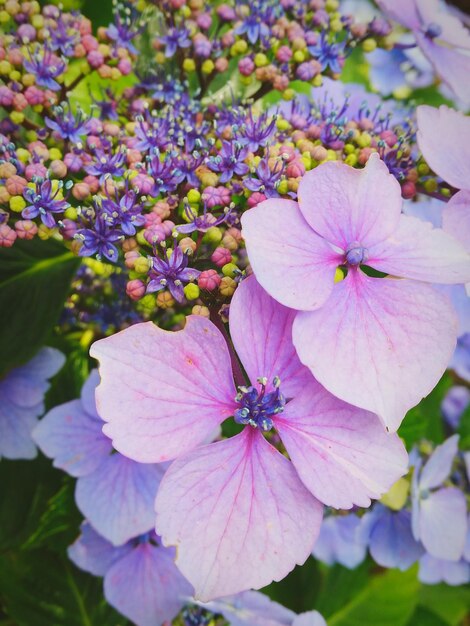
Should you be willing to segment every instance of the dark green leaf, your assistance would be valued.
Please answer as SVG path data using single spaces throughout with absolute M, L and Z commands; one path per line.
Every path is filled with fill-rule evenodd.
M 418 596 L 419 585 L 416 574 L 416 569 L 412 568 L 404 573 L 397 570 L 390 570 L 371 579 L 369 583 L 360 591 L 352 597 L 350 601 L 328 619 L 328 626 L 405 626 L 408 622 L 416 607 Z
M 427 585 L 422 585 L 419 594 L 419 603 L 428 610 L 440 617 L 443 622 L 449 626 L 459 626 L 466 616 L 470 615 L 470 591 L 468 586 L 459 586 L 455 587 L 442 584 L 429 586 Z
M 71 280 L 81 262 L 61 245 L 51 240 L 47 241 L 34 240 L 17 242 L 11 249 L 0 249 L 0 344 L 2 348 L 0 367 L 0 375 L 9 369 L 28 361 L 47 340 L 48 335 L 59 318 L 64 302 L 69 290 Z
M 273 582 L 262 590 L 265 593 L 272 599 L 289 608 L 299 613 L 313 609 L 315 605 L 316 597 L 320 581 L 320 573 L 318 569 L 318 564 L 313 558 L 309 558 L 303 566 L 298 566 L 285 578 L 279 582 Z
M 370 562 L 367 560 L 358 567 L 352 570 L 346 568 L 340 565 L 335 565 L 332 567 L 323 566 L 325 571 L 317 600 L 314 607 L 326 618 L 338 611 L 349 602 L 367 585 L 369 578 Z
M 79 571 L 66 558 L 45 549 L 15 554 L 8 553 L 0 556 L 0 600 L 6 614 L 12 618 L 18 626 L 124 626 L 128 623 L 126 619 L 118 615 L 105 601 L 102 594 L 102 580 Z
M 435 614 L 422 607 L 418 607 L 408 623 L 407 626 L 446 626 L 447 622 L 444 621 Z

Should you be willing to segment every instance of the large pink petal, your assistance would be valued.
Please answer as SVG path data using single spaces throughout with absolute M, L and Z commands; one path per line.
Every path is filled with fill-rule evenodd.
M 445 42 L 456 47 L 470 50 L 470 36 L 469 32 L 457 15 L 452 14 L 445 3 L 443 3 L 439 0 L 415 0 L 419 15 L 425 29 L 431 24 L 437 24 L 442 31 L 436 39 L 437 42 Z
M 107 423 L 102 430 L 112 439 L 115 448 L 130 458 L 143 462 L 159 462 L 171 459 L 193 448 L 205 440 L 225 418 L 233 414 L 235 392 L 228 349 L 223 336 L 210 321 L 200 316 L 188 316 L 184 330 L 177 332 L 164 331 L 151 323 L 136 324 L 117 334 L 93 344 L 89 353 L 100 361 L 101 382 L 96 391 L 98 412 Z
M 470 191 L 460 191 L 451 198 L 443 210 L 442 215 L 443 229 L 448 233 L 460 241 L 463 246 L 470 252 Z M 468 176 L 470 177 L 470 166 Z
M 157 530 L 166 545 L 177 547 L 177 565 L 185 576 L 193 585 L 198 599 L 205 601 L 251 588 L 260 588 L 275 580 L 280 580 L 288 574 L 296 564 L 302 564 L 307 559 L 319 531 L 322 513 L 322 506 L 304 487 L 291 463 L 273 447 L 258 433 L 248 427 L 235 437 L 200 448 L 175 461 L 163 479 L 156 500 Z
M 368 264 L 379 270 L 393 275 L 432 283 L 459 284 L 470 281 L 470 256 L 460 242 L 442 229 L 433 227 L 431 223 L 423 221 L 415 217 L 402 215 L 397 229 L 393 235 L 385 241 L 371 249 Z
M 470 71 L 470 57 L 468 51 L 450 47 L 443 42 L 443 45 L 439 45 L 439 39 L 435 40 L 430 39 L 420 32 L 416 32 L 415 34 L 418 45 L 434 67 L 435 71 L 439 76 L 450 88 L 458 99 L 468 106 L 470 103 L 470 82 L 468 78 Z
M 372 154 L 363 170 L 358 170 L 339 162 L 328 162 L 306 173 L 300 181 L 298 195 L 300 209 L 305 219 L 316 232 L 330 242 L 345 251 L 350 244 L 358 243 L 367 248 L 387 238 L 394 232 L 400 217 L 402 205 L 401 188 L 394 176 L 390 174 L 387 167 L 377 154 Z M 266 222 L 264 228 L 270 228 Z
M 350 403 L 378 414 L 389 430 L 397 430 L 406 412 L 432 390 L 444 372 L 456 343 L 457 319 L 446 297 L 427 285 L 407 280 L 369 278 L 360 271 L 350 271 L 346 279 L 337 284 L 329 301 L 318 311 L 298 314 L 294 322 L 293 331 L 294 344 L 301 360 L 309 367 L 314 375 L 331 393 Z
M 377 0 L 378 5 L 388 16 L 411 30 L 420 29 L 420 18 L 416 8 L 415 0 Z
M 341 262 L 341 257 L 323 240 L 309 228 L 295 202 L 281 199 L 269 199 L 244 213 L 242 217 L 243 234 L 250 262 L 258 281 L 271 296 L 284 305 L 299 310 L 312 310 L 322 305 L 330 295 L 334 282 L 335 269 Z
M 252 384 L 255 385 L 258 377 L 266 377 L 269 385 L 275 376 L 280 376 L 282 393 L 287 397 L 295 397 L 312 377 L 309 371 L 299 360 L 292 341 L 292 326 L 296 312 L 283 306 L 270 297 L 259 284 L 253 275 L 243 281 L 236 290 L 230 308 L 230 333 L 236 350 Z
M 423 104 L 417 108 L 418 131 L 417 135 L 418 145 L 426 161 L 436 173 L 448 183 L 459 189 L 470 189 L 470 118 L 444 105 L 437 109 Z
M 398 436 L 387 434 L 376 415 L 349 405 L 333 396 L 313 380 L 303 393 L 287 404 L 284 412 L 275 418 L 275 426 L 300 477 L 308 489 L 324 504 L 338 508 L 350 508 L 354 505 L 368 507 L 372 498 L 379 498 L 402 476 L 407 472 L 407 453 Z
M 192 591 L 190 586 L 175 566 L 171 552 L 163 548 L 154 546 L 150 543 L 142 543 L 129 553 L 114 563 L 107 572 L 104 579 L 104 593 L 108 602 L 138 626 L 159 626 L 173 619 L 187 602 Z

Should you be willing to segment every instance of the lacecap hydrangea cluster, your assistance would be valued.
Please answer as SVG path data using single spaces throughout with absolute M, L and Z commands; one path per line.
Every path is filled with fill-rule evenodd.
M 406 569 L 419 560 L 419 578 L 425 583 L 461 584 L 469 581 L 468 456 L 459 453 L 457 433 L 437 447 L 424 440 L 408 451 L 397 432 L 407 412 L 432 391 L 448 367 L 457 379 L 443 409 L 450 429 L 455 429 L 469 399 L 470 341 L 468 286 L 470 279 L 470 120 L 454 108 L 399 104 L 339 78 L 351 54 L 379 54 L 386 69 L 400 60 L 400 80 L 413 84 L 424 57 L 427 80 L 440 81 L 458 109 L 470 101 L 465 73 L 470 69 L 470 33 L 445 4 L 380 0 L 379 11 L 365 21 L 356 20 L 334 0 L 255 0 L 227 3 L 181 0 L 116 3 L 113 23 L 96 31 L 83 15 L 33 1 L 0 0 L 0 107 L 0 247 L 13 248 L 20 240 L 53 239 L 82 259 L 58 326 L 64 334 L 76 334 L 98 364 L 84 383 L 80 398 L 51 408 L 40 421 L 49 379 L 62 367 L 62 355 L 50 347 L 0 380 L 0 454 L 7 458 L 33 458 L 39 448 L 59 468 L 76 478 L 75 501 L 84 518 L 80 536 L 67 552 L 76 566 L 103 578 L 105 599 L 139 626 L 248 624 L 325 626 L 317 611 L 297 615 L 254 591 L 283 578 L 313 553 L 319 560 L 355 568 L 369 553 L 380 566 Z M 412 67 L 403 73 L 403 54 Z

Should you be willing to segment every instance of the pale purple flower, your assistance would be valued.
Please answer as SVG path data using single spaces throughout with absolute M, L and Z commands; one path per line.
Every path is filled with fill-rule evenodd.
M 103 422 L 97 414 L 94 395 L 99 379 L 97 372 L 93 371 L 83 386 L 81 398 L 55 407 L 47 413 L 34 430 L 33 438 L 43 453 L 54 460 L 54 465 L 77 478 L 75 497 L 78 508 L 100 534 L 115 545 L 120 545 L 140 534 L 150 531 L 154 524 L 153 502 L 164 470 L 161 465 L 137 463 L 113 451 L 111 440 L 102 432 Z
M 372 510 L 366 513 L 361 521 L 361 536 L 367 541 L 371 555 L 375 562 L 384 567 L 406 570 L 420 558 L 424 552 L 422 545 L 413 537 L 410 511 L 404 510 L 394 511 L 380 504 L 375 504 Z
M 326 622 L 317 611 L 310 611 L 299 615 L 281 605 L 262 593 L 254 591 L 247 591 L 232 596 L 226 597 L 207 603 L 198 603 L 198 605 L 216 614 L 222 615 L 231 626 L 326 626 Z
M 345 516 L 342 515 L 338 516 L 332 515 L 324 518 L 318 539 L 314 547 L 313 556 L 319 560 L 329 565 L 339 563 L 345 567 L 353 569 L 363 562 L 366 556 L 367 550 L 367 541 L 364 540 L 360 532 L 361 520 L 356 514 L 352 513 Z
M 37 449 L 32 437 L 31 432 L 37 423 L 38 418 L 44 411 L 44 397 L 50 385 L 48 380 L 58 372 L 65 362 L 65 358 L 58 350 L 46 347 L 41 349 L 29 362 L 10 371 L 0 381 L 0 458 L 15 459 L 31 459 L 36 457 Z
M 462 415 L 470 404 L 470 389 L 464 386 L 456 385 L 449 389 L 441 404 L 441 410 L 447 422 L 453 430 L 458 430 Z
M 454 435 L 437 447 L 424 465 L 418 460 L 414 469 L 412 487 L 412 528 L 414 539 L 420 540 L 427 552 L 435 558 L 456 561 L 460 559 L 464 551 L 467 529 L 466 499 L 461 490 L 456 487 L 443 485 L 451 473 L 453 462 L 458 450 L 458 435 Z
M 196 589 L 196 597 L 203 601 L 250 588 L 258 588 L 283 577 L 298 563 L 303 563 L 309 555 L 319 531 L 322 508 L 319 500 L 334 507 L 369 506 L 371 498 L 380 497 L 405 470 L 406 453 L 398 437 L 385 433 L 376 416 L 343 403 L 323 389 L 299 361 L 290 338 L 295 313 L 276 303 L 251 276 L 240 284 L 230 306 L 230 335 L 249 379 L 236 390 L 233 379 L 231 357 L 223 335 L 209 319 L 190 315 L 182 332 L 167 332 L 150 323 L 137 325 L 93 345 L 90 354 L 100 360 L 101 383 L 97 391 L 98 410 L 107 423 L 104 430 L 117 450 L 140 462 L 160 462 L 177 458 L 163 478 L 156 501 L 157 531 L 166 546 L 177 546 L 177 565 Z M 245 428 L 237 436 L 197 448 L 219 424 L 231 416 Z M 262 434 L 275 428 L 290 456 L 291 462 L 274 448 Z
M 250 263 L 259 282 L 279 302 L 298 311 L 293 326 L 293 340 L 300 359 L 329 391 L 345 401 L 378 414 L 389 430 L 396 430 L 408 409 L 430 392 L 442 375 L 451 357 L 457 337 L 456 316 L 447 298 L 425 283 L 464 283 L 470 279 L 470 256 L 456 239 L 440 229 L 401 213 L 402 203 L 400 186 L 377 154 L 373 154 L 362 171 L 337 162 L 325 163 L 304 175 L 298 189 L 298 203 L 283 199 L 267 199 L 242 215 L 242 227 Z M 370 277 L 360 268 L 365 265 L 391 276 L 387 278 Z M 344 279 L 335 284 L 335 272 L 342 265 L 347 273 Z M 393 277 L 401 277 L 412 280 L 397 280 Z
M 419 565 L 418 578 L 422 583 L 430 585 L 442 583 L 453 586 L 466 584 L 470 582 L 470 564 L 466 561 L 462 559 L 458 561 L 451 561 L 442 559 L 438 559 L 428 554 L 424 554 L 419 561 Z
M 78 567 L 96 576 L 104 576 L 104 596 L 109 603 L 138 626 L 161 626 L 176 616 L 192 594 L 192 588 L 179 572 L 174 563 L 174 550 L 163 547 L 154 532 L 132 538 L 122 546 L 116 547 L 95 531 L 87 521 L 81 525 L 81 535 L 68 549 L 68 556 Z
M 392 18 L 413 32 L 417 44 L 432 64 L 438 74 L 448 85 L 457 97 L 470 104 L 470 82 L 468 78 L 470 70 L 470 33 L 457 16 L 451 13 L 446 4 L 438 0 L 378 0 L 379 6 Z

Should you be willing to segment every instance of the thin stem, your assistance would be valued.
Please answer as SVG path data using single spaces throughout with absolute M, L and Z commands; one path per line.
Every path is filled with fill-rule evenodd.
M 231 360 L 232 370 L 236 386 L 245 386 L 247 382 L 237 355 L 234 348 L 233 344 L 219 313 L 216 307 L 210 307 L 210 319 L 223 335 L 228 347 Z

